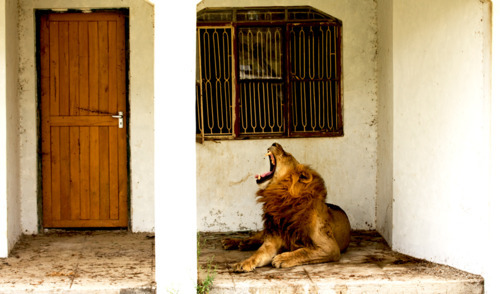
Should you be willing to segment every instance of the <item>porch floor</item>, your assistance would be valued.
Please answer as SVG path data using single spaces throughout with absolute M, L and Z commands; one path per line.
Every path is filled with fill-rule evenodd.
M 136 234 L 124 231 L 54 231 L 44 234 L 29 236 L 22 236 L 11 253 L 9 258 L 0 259 L 0 293 L 155 293 L 155 272 L 154 239 L 153 234 Z
M 248 233 L 200 233 L 199 238 L 200 255 L 199 260 L 198 282 L 204 281 L 207 276 L 207 268 L 215 268 L 215 275 L 208 270 L 209 276 L 215 276 L 211 293 L 469 293 L 483 293 L 484 282 L 482 277 L 464 272 L 445 265 L 441 265 L 414 258 L 392 251 L 379 234 L 373 231 L 357 231 L 353 233 L 350 246 L 339 262 L 300 266 L 286 269 L 276 269 L 270 266 L 259 268 L 251 273 L 233 273 L 230 269 L 230 264 L 243 260 L 251 255 L 252 251 L 243 252 L 235 250 L 227 251 L 222 249 L 221 240 L 226 237 L 243 236 Z

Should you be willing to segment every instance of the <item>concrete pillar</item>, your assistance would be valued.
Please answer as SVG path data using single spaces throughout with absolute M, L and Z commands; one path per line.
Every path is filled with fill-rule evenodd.
M 195 293 L 197 260 L 196 241 L 196 190 L 195 137 L 195 48 L 196 0 L 174 2 L 159 0 L 155 2 L 155 161 L 155 212 L 156 250 L 156 276 L 158 293 Z
M 0 0 L 0 257 L 6 257 L 13 246 L 21 234 L 20 221 L 20 211 L 18 198 L 19 190 L 19 184 L 18 180 L 19 176 L 19 122 L 17 92 L 18 53 L 17 28 L 17 0 Z
M 5 37 L 6 37 L 5 28 L 6 13 L 5 8 L 5 0 L 0 0 L 0 90 L 0 167 L 0 257 L 6 257 L 8 253 L 7 222 L 7 189 L 6 185 L 7 179 L 7 164 L 6 166 L 7 148 L 6 103 L 6 69 L 5 65 L 6 59 L 6 53 L 5 46 L 6 42 Z

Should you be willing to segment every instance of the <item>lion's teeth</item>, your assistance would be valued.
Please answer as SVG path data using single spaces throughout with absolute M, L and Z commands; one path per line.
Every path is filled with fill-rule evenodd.
M 270 156 L 272 154 L 269 150 L 266 154 L 266 156 Z

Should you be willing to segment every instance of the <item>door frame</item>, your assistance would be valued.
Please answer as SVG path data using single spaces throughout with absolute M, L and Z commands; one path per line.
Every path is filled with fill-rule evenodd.
M 129 8 L 114 8 L 112 9 L 91 9 L 83 11 L 79 9 L 63 9 L 55 11 L 52 9 L 39 9 L 35 10 L 35 39 L 36 43 L 35 48 L 36 58 L 36 84 L 37 88 L 36 93 L 36 112 L 37 134 L 37 167 L 38 171 L 37 175 L 37 209 L 38 231 L 41 232 L 52 228 L 44 228 L 43 223 L 43 192 L 42 169 L 42 134 L 41 111 L 41 78 L 40 33 L 41 17 L 48 14 L 65 13 L 79 13 L 83 14 L 88 13 L 101 12 L 116 13 L 124 16 L 125 36 L 125 96 L 125 103 L 126 145 L 126 149 L 127 159 L 126 164 L 127 186 L 126 192 L 127 204 L 127 230 L 131 229 L 132 220 L 131 209 L 131 195 L 130 178 L 131 174 L 130 165 L 130 120 L 130 116 L 129 75 L 130 71 L 129 61 L 130 57 L 129 30 Z M 78 228 L 67 228 L 70 229 L 80 229 Z M 100 229 L 98 228 L 87 228 L 90 229 Z

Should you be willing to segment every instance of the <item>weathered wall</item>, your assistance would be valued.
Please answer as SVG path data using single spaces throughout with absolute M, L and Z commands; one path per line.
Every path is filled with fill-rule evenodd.
M 394 111 L 393 100 L 394 98 L 393 63 L 393 0 L 378 1 L 377 11 L 378 21 L 378 119 L 377 179 L 376 222 L 376 228 L 390 245 L 392 241 L 392 223 L 393 179 L 393 132 L 394 126 L 393 115 Z
M 500 0 L 492 0 L 492 7 L 492 76 L 490 81 L 492 93 L 491 108 L 491 131 L 492 135 L 491 142 L 491 170 L 490 180 L 491 188 L 489 200 L 488 211 L 489 218 L 488 225 L 488 244 L 485 249 L 485 252 L 491 252 L 485 263 L 486 269 L 482 276 L 485 278 L 485 293 L 500 293 L 500 279 L 498 279 L 500 270 L 498 266 L 500 263 L 500 255 L 496 254 L 498 250 L 498 242 L 499 238 L 498 231 L 498 224 L 500 224 L 500 196 L 500 180 L 500 149 L 500 83 L 492 81 L 500 81 Z
M 353 229 L 375 229 L 376 174 L 377 164 L 377 99 L 376 36 L 376 3 L 370 0 L 354 1 L 277 1 L 255 0 L 242 2 L 222 0 L 209 0 L 200 2 L 198 9 L 209 7 L 256 6 L 310 5 L 343 21 L 343 74 L 344 136 L 336 138 L 298 139 L 285 139 L 277 140 L 301 162 L 309 164 L 323 176 L 327 184 L 328 200 L 343 207 L 349 216 Z M 264 155 L 274 140 L 233 141 L 206 142 L 202 145 L 197 143 L 197 189 L 198 231 L 218 231 L 256 229 L 261 227 L 261 211 L 255 200 L 255 193 L 257 189 L 253 175 L 268 170 L 268 162 Z
M 393 163 L 394 167 L 393 225 L 392 244 L 394 249 L 411 255 L 454 266 L 480 274 L 486 257 L 479 243 L 487 234 L 489 185 L 490 104 L 489 82 L 490 76 L 490 4 L 486 1 L 468 0 L 416 1 L 394 1 L 393 45 L 394 111 L 393 123 L 394 129 Z
M 153 55 L 154 37 L 153 31 L 154 13 L 153 5 L 145 1 L 122 0 L 19 0 L 19 43 L 20 66 L 19 75 L 20 131 L 21 172 L 20 179 L 21 183 L 22 227 L 24 233 L 36 233 L 38 229 L 38 211 L 37 206 L 38 200 L 37 138 L 38 134 L 36 113 L 37 107 L 35 35 L 36 35 L 34 14 L 36 9 L 65 8 L 79 9 L 84 8 L 129 8 L 129 40 L 130 44 L 129 59 L 129 98 L 130 118 L 129 122 L 130 168 L 131 227 L 133 231 L 154 231 L 154 174 L 153 170 L 154 162 L 154 135 L 153 126 L 154 122 L 153 77 L 154 59 Z
M 9 251 L 17 240 L 20 234 L 20 208 L 18 199 L 19 189 L 18 177 L 20 168 L 18 147 L 19 143 L 18 130 L 19 115 L 18 114 L 17 87 L 18 56 L 17 51 L 17 4 L 15 0 L 2 0 L 0 3 L 0 257 L 6 257 Z

